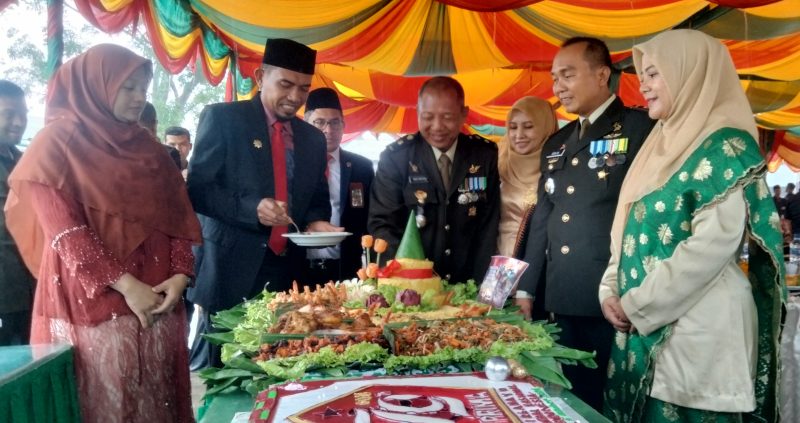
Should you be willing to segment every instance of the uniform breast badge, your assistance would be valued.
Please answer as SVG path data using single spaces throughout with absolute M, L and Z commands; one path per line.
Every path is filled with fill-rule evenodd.
M 420 190 L 416 190 L 414 194 L 417 200 L 416 224 L 419 229 L 425 226 L 427 222 L 426 218 L 424 214 L 424 207 L 427 196 L 427 192 Z
M 460 194 L 457 199 L 458 204 L 465 205 L 477 202 L 480 198 L 482 193 L 484 193 L 487 187 L 487 178 L 483 176 L 466 177 L 463 182 L 459 187 L 458 190 Z
M 353 208 L 364 208 L 364 188 L 363 183 L 359 182 L 350 183 L 350 206 Z
M 625 163 L 628 144 L 628 138 L 621 137 L 619 138 L 607 138 L 591 141 L 589 148 L 590 158 L 587 164 L 590 169 L 595 169 L 603 167 L 609 168 Z M 619 135 L 621 134 L 611 134 L 607 136 Z
M 468 212 L 468 216 L 472 217 L 476 216 L 477 212 L 477 210 L 476 206 L 472 205 L 474 206 L 469 207 Z
M 261 149 L 263 145 L 262 141 L 258 139 L 254 139 L 252 143 L 255 148 L 257 149 Z
M 554 193 L 555 189 L 555 183 L 553 178 L 548 178 L 545 183 L 544 187 L 546 192 L 551 195 Z
M 481 166 L 480 165 L 472 164 L 469 168 L 469 170 L 468 170 L 470 174 L 476 174 L 479 170 Z

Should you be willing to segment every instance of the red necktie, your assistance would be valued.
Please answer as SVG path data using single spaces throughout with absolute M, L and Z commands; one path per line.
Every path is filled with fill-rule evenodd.
M 330 178 L 330 163 L 333 158 L 334 158 L 332 154 L 328 153 L 327 156 L 327 160 L 328 160 L 326 165 L 325 176 L 328 181 Z
M 273 169 L 273 178 L 275 193 L 275 200 L 284 202 L 288 202 L 288 195 L 286 169 L 285 147 L 282 130 L 283 130 L 283 122 L 277 121 L 273 124 L 274 132 L 271 141 L 271 150 Z M 276 255 L 280 255 L 285 251 L 287 243 L 287 239 L 281 235 L 288 233 L 288 226 L 273 226 L 271 232 L 269 240 L 269 247 Z

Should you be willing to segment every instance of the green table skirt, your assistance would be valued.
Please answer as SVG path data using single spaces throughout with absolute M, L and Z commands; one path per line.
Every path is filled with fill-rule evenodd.
M 72 347 L 63 345 L 28 345 L 24 346 L 0 347 L 0 422 L 29 423 L 63 423 L 80 422 L 80 415 L 74 369 Z

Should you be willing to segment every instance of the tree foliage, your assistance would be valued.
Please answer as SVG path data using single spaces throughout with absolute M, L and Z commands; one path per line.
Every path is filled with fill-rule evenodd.
M 224 86 L 211 86 L 201 73 L 187 68 L 177 75 L 169 73 L 157 60 L 142 26 L 126 29 L 122 34 L 110 36 L 93 27 L 74 9 L 65 4 L 64 13 L 64 61 L 76 56 L 93 45 L 110 41 L 125 45 L 136 53 L 148 58 L 155 64 L 149 99 L 154 105 L 158 114 L 160 136 L 168 126 L 183 126 L 193 132 L 197 124 L 197 118 L 204 105 L 224 100 Z M 47 83 L 47 40 L 46 36 L 47 16 L 44 2 L 33 0 L 21 0 L 17 6 L 22 14 L 35 18 L 23 22 L 18 20 L 3 20 L 1 33 L 7 41 L 0 49 L 0 60 L 5 55 L 8 63 L 0 64 L 0 77 L 13 81 L 22 87 L 31 98 L 44 101 Z M 41 28 L 33 34 L 22 30 L 31 27 Z

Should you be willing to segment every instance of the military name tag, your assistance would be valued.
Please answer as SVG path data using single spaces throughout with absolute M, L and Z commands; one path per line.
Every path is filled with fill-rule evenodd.
M 429 183 L 429 178 L 425 175 L 410 175 L 409 178 L 409 183 L 414 184 L 425 184 Z
M 350 183 L 350 206 L 353 208 L 364 208 L 364 188 L 362 183 L 358 182 L 353 182 L 355 183 Z
M 565 151 L 565 146 L 563 143 L 562 146 L 557 150 L 550 153 L 546 156 L 546 159 L 550 160 L 551 159 L 557 159 L 564 155 Z

